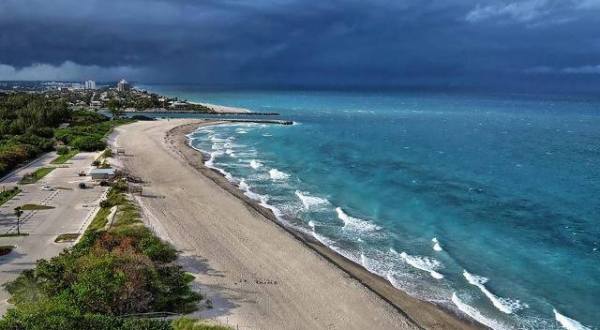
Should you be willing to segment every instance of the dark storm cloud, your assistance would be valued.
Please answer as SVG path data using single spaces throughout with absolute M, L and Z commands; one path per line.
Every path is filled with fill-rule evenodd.
M 424 0 L 325 1 L 273 0 L 163 0 L 95 1 L 73 0 L 3 0 L 0 4 L 0 77 L 29 79 L 37 73 L 71 77 L 99 75 L 107 78 L 122 75 L 145 81 L 239 84 L 362 85 L 493 84 L 497 82 L 559 80 L 562 75 L 598 75 L 600 60 L 600 0 L 528 0 L 514 1 Z

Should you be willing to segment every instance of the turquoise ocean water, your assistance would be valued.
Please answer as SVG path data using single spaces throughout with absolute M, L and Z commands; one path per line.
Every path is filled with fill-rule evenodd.
M 281 220 L 315 236 L 325 244 L 413 295 L 468 315 L 495 329 L 600 329 L 600 98 L 440 93 L 276 92 L 206 92 L 192 86 L 143 86 L 150 90 L 190 100 L 245 107 L 255 111 L 275 111 L 297 123 L 292 126 L 241 124 L 203 128 L 190 135 L 192 145 L 210 155 L 207 165 L 220 170 L 249 196 L 272 208 Z

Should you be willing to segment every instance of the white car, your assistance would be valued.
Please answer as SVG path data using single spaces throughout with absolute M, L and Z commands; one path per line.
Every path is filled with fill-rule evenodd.
M 48 191 L 53 191 L 56 190 L 52 187 L 46 184 L 44 184 L 41 189 L 41 190 Z

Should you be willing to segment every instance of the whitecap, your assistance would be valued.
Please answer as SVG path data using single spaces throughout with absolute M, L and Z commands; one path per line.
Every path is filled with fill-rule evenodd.
M 506 314 L 510 314 L 520 309 L 528 307 L 524 304 L 523 304 L 518 300 L 511 299 L 498 297 L 492 293 L 486 288 L 484 284 L 488 281 L 488 278 L 472 274 L 464 270 L 463 275 L 471 285 L 478 287 L 483 294 L 488 298 L 497 309 Z
M 209 154 L 209 158 L 206 162 L 205 160 L 205 166 L 212 168 L 215 168 L 214 165 L 215 156 L 216 157 L 224 154 L 223 153 L 222 151 L 215 151 L 210 153 Z
M 432 240 L 433 244 L 434 242 L 433 249 L 434 250 L 438 252 L 442 251 L 443 250 L 437 238 L 435 236 Z
M 256 169 L 257 169 L 262 166 L 262 165 L 263 164 L 258 161 L 254 159 L 252 159 L 249 164 L 251 168 Z
M 365 220 L 357 218 L 350 216 L 343 211 L 340 207 L 338 207 L 335 209 L 339 219 L 344 222 L 344 229 L 348 229 L 360 231 L 374 231 L 382 228 Z
M 370 272 L 380 276 L 386 276 L 387 273 L 388 275 L 389 266 L 385 263 L 376 259 L 368 257 L 363 253 L 362 252 L 360 256 L 361 264 L 362 266 Z
M 241 179 L 238 186 L 240 190 L 244 191 L 248 191 L 250 188 L 248 184 L 246 183 L 245 179 Z
M 556 321 L 565 329 L 570 330 L 591 330 L 591 328 L 585 326 L 579 322 L 566 316 L 561 314 L 555 309 L 553 309 Z
M 301 201 L 305 209 L 308 210 L 314 207 L 321 205 L 329 204 L 329 202 L 327 199 L 313 196 L 311 196 L 306 192 L 296 191 L 295 193 L 296 195 Z
M 401 252 L 399 255 L 406 263 L 417 269 L 427 272 L 435 279 L 439 280 L 445 278 L 442 274 L 436 271 L 438 269 L 441 267 L 441 263 L 435 259 L 423 256 L 414 256 L 410 255 L 405 252 Z M 395 254 L 399 254 L 393 249 L 390 249 L 391 252 Z
M 312 229 L 314 232 L 315 228 L 315 224 L 311 219 L 308 223 L 308 224 Z
M 271 179 L 276 180 L 284 180 L 288 179 L 290 175 L 276 169 L 271 169 L 269 172 Z
M 268 203 L 269 196 L 265 195 L 261 195 L 261 200 L 259 204 L 260 205 L 272 211 L 274 215 L 279 221 L 283 222 L 283 212 L 278 208 Z
M 465 303 L 454 293 L 453 293 L 451 298 L 452 302 L 456 305 L 458 309 L 475 320 L 484 325 L 492 329 L 497 330 L 502 330 L 507 328 L 495 320 L 488 318 L 481 314 L 481 312 L 475 308 Z

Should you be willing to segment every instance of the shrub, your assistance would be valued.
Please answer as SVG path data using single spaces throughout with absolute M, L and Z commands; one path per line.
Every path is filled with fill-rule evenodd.
M 201 321 L 193 319 L 183 317 L 172 321 L 171 325 L 174 330 L 227 330 L 231 329 L 231 328 L 206 322 L 207 321 Z
M 68 154 L 70 150 L 69 148 L 64 146 L 61 146 L 57 148 L 57 151 L 56 149 L 58 155 L 63 155 Z
M 104 149 L 106 147 L 106 143 L 99 138 L 95 136 L 79 136 L 72 140 L 70 144 L 73 148 L 78 149 L 84 151 L 96 151 Z

